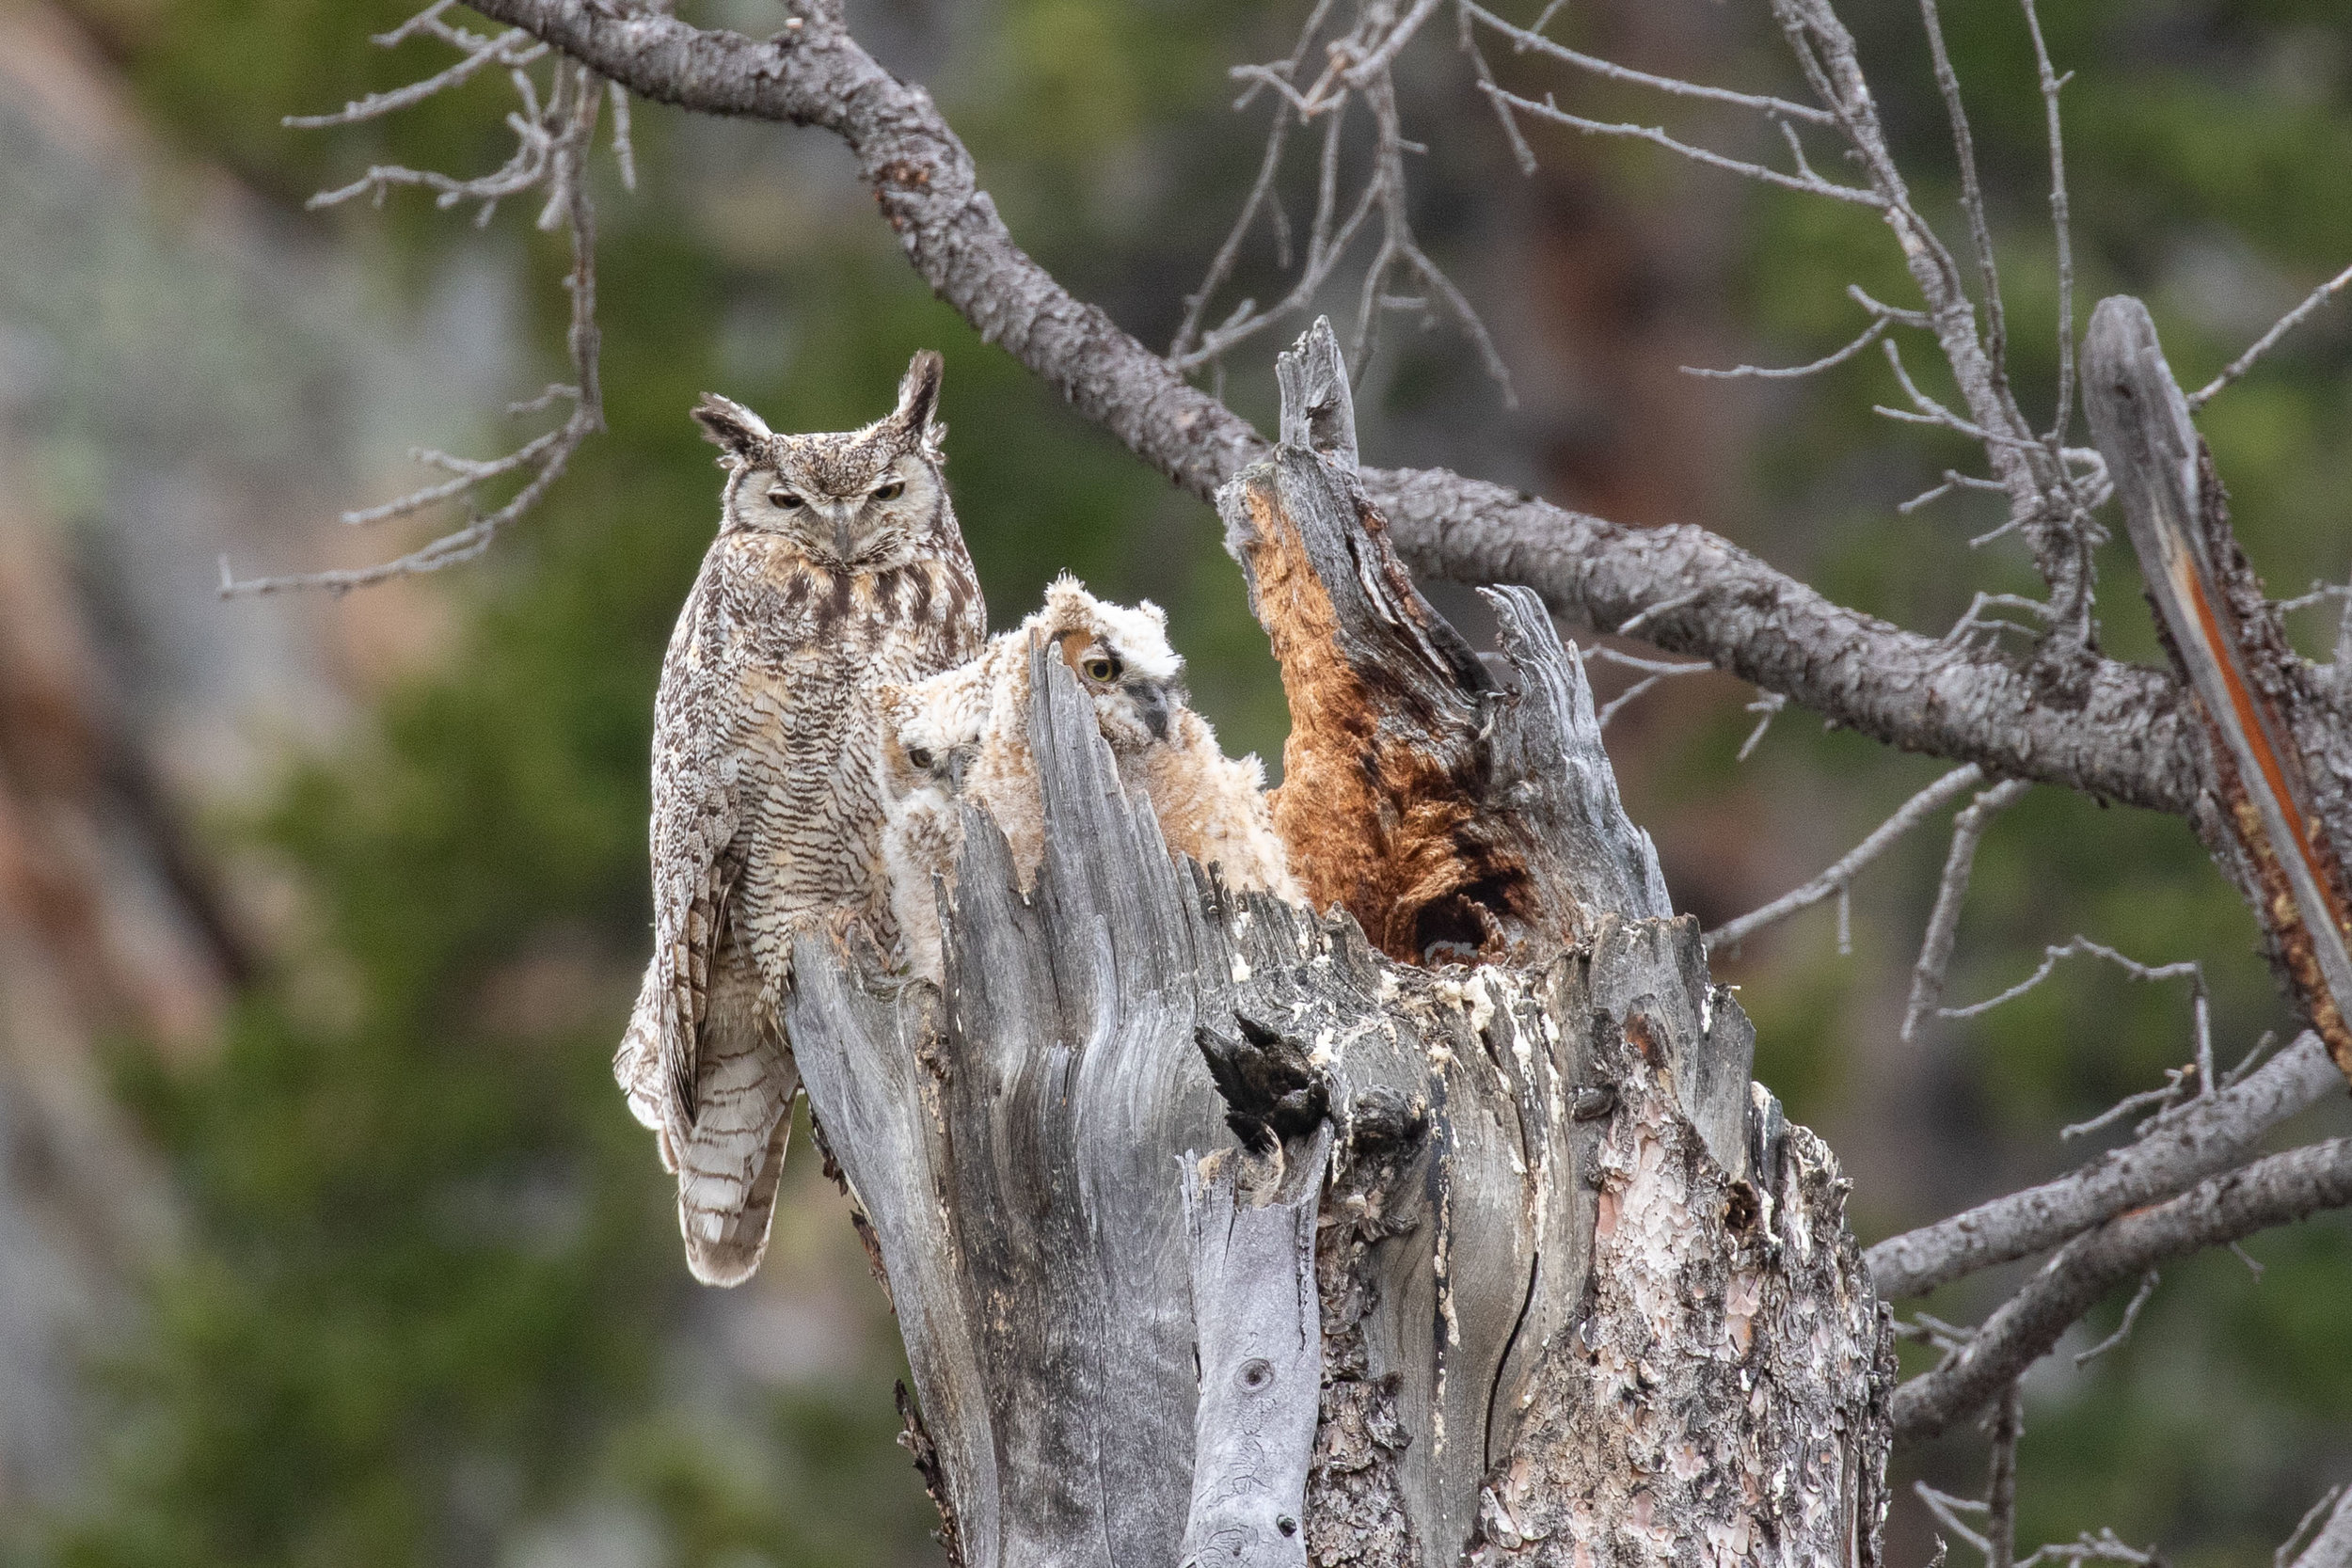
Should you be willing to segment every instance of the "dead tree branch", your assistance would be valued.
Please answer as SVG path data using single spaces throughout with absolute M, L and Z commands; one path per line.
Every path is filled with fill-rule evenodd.
M 2075 711 L 2053 712 L 2030 674 L 1987 650 L 1954 648 L 1843 607 L 1697 527 L 1631 530 L 1441 470 L 1363 470 L 1362 483 L 1410 567 L 1460 581 L 1528 583 L 1561 615 L 1605 630 L 1675 598 L 1685 607 L 1653 618 L 1643 636 L 1667 651 L 1706 657 L 1730 673 L 1887 743 L 2157 810 L 2185 814 L 2194 798 L 2196 768 L 2176 683 L 2159 673 L 2099 658 L 2084 665 Z M 820 126 L 845 137 L 918 273 L 981 331 L 1146 460 L 1203 499 L 1264 450 L 1263 436 L 1093 309 L 1074 300 L 1016 245 L 981 188 L 969 154 L 921 88 L 898 81 L 865 54 L 830 6 L 804 7 L 802 27 L 768 43 L 643 11 L 612 15 L 581 0 L 485 0 L 484 13 L 524 29 L 644 97 L 706 113 Z
M 2352 806 L 2342 771 L 2352 752 L 2343 714 L 2290 647 L 2230 527 L 2223 490 L 2142 305 L 2125 295 L 2101 301 L 2087 337 L 2085 394 L 2091 423 L 2123 503 L 2127 525 L 2169 649 L 2195 692 L 2206 724 L 2209 795 L 2195 817 L 2203 840 L 2252 905 L 2277 966 L 2348 1079 L 2352 1074 L 2352 882 L 2343 860 L 2352 840 Z
M 2172 1196 L 2244 1158 L 2272 1128 L 2314 1103 L 2341 1084 L 2316 1036 L 2307 1033 L 2246 1079 L 2157 1121 L 2141 1139 L 2108 1152 L 2062 1179 L 1997 1198 L 1932 1225 L 1878 1243 L 1865 1254 L 1880 1291 L 1891 1301 L 1924 1294 L 1974 1273 L 2058 1245 L 2118 1214 Z
M 544 96 L 527 69 L 548 52 L 520 28 L 487 39 L 441 20 L 447 5 L 437 5 L 374 41 L 388 46 L 421 32 L 461 51 L 458 63 L 410 87 L 359 100 L 330 115 L 288 117 L 289 127 L 312 128 L 355 123 L 396 112 L 460 85 L 491 64 L 504 65 L 520 106 L 507 120 L 518 137 L 515 152 L 501 169 L 469 179 L 392 166 L 373 166 L 357 182 L 312 198 L 311 208 L 333 206 L 367 195 L 379 205 L 395 187 L 419 186 L 435 191 L 439 207 L 473 203 L 478 223 L 485 225 L 503 200 L 536 190 L 546 193 L 537 227 L 565 231 L 572 258 L 564 282 L 571 302 L 565 349 L 574 377 L 509 408 L 510 415 L 534 414 L 556 404 L 569 405 L 564 421 L 498 458 L 475 461 L 423 448 L 412 451 L 413 461 L 453 476 L 383 504 L 343 514 L 345 525 L 363 526 L 412 516 L 460 500 L 470 515 L 466 524 L 397 559 L 365 567 L 238 579 L 221 560 L 219 592 L 223 598 L 309 588 L 342 593 L 398 578 L 423 575 L 479 557 L 505 527 L 530 512 L 560 478 L 582 442 L 603 428 L 596 294 L 595 214 L 585 169 L 607 85 L 586 66 L 560 61 Z M 624 96 L 614 92 L 613 147 L 627 179 L 633 181 Z M 483 488 L 517 476 L 524 482 L 503 503 L 485 513 L 474 502 Z
M 2334 1139 L 2260 1161 L 2211 1180 L 2163 1204 L 2124 1214 L 2071 1242 L 1977 1331 L 1945 1366 L 1904 1384 L 1895 1394 L 1894 1421 L 1899 1444 L 1931 1437 L 1980 1408 L 2056 1345 L 2064 1333 L 2117 1287 L 2172 1259 L 2235 1242 L 2259 1231 L 2352 1204 L 2352 1139 Z

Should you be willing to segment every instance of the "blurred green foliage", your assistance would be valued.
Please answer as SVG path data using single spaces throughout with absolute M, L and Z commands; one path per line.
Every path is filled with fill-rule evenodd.
M 876 1563 L 918 1554 L 929 1507 L 889 1442 L 888 1364 L 738 1403 L 722 1428 L 664 1358 L 693 1313 L 664 1188 L 605 1070 L 643 942 L 646 728 L 660 651 L 712 526 L 713 470 L 682 411 L 706 386 L 743 399 L 783 428 L 842 428 L 874 414 L 914 347 L 946 348 L 952 483 L 1000 626 L 1066 566 L 1107 593 L 1168 603 L 1200 700 L 1235 751 L 1279 746 L 1280 700 L 1212 522 L 926 295 L 876 222 L 838 223 L 816 135 L 702 125 L 641 109 L 642 195 L 605 193 L 600 260 L 610 434 L 493 558 L 448 582 L 466 630 L 442 669 L 391 693 L 366 749 L 305 767 L 244 836 L 296 868 L 310 902 L 306 946 L 243 1003 L 213 1066 L 178 1071 L 126 1047 L 123 1090 L 176 1164 L 190 1211 L 190 1249 L 152 1279 L 143 1333 L 104 1367 L 117 1432 L 104 1485 L 85 1512 L 20 1538 L 28 1560 L 77 1565 L 487 1563 L 584 1509 L 624 1509 L 664 1563 Z M 2182 376 L 2194 386 L 2352 251 L 2352 56 L 2335 0 L 2089 0 L 2042 9 L 2066 91 L 2078 322 L 2106 292 L 2147 294 Z M 2352 1232 L 2331 1222 L 2257 1241 L 2261 1280 L 2225 1254 L 2171 1271 L 2128 1343 L 2080 1371 L 2058 1356 L 2029 1387 L 2023 1539 L 2110 1526 L 2186 1563 L 2256 1562 L 2352 1457 L 2339 1327 Z M 1255 152 L 1222 117 L 1229 63 L 1282 53 L 1291 15 L 1218 0 L 1010 0 L 887 16 L 953 40 L 931 80 L 1017 235 L 1084 298 L 1129 291 L 1165 320 L 1233 209 Z M 402 19 L 385 0 L 79 0 L 119 50 L 157 124 L 287 203 L 381 158 L 471 169 L 504 157 L 492 82 L 366 130 L 296 135 L 277 121 L 409 79 L 429 46 L 371 52 L 360 35 Z M 1974 453 L 1869 413 L 1894 397 L 1883 365 L 1872 358 L 1776 398 L 1735 532 L 1835 597 L 1918 628 L 1949 626 L 1976 590 L 2032 591 L 2015 541 L 1969 546 L 2000 514 L 1967 495 L 1899 518 L 1890 508 Z M 2203 958 L 2224 1060 L 2284 1019 L 2239 906 L 2177 822 L 2039 793 L 2008 816 L 1979 860 L 1951 997 L 1990 995 L 2078 930 L 2148 962 Z M 2153 1082 L 2188 1053 L 2185 987 L 2137 985 L 2080 959 L 2015 1007 L 1936 1032 L 1935 1115 L 1966 1128 L 1984 1165 L 1922 1186 L 1983 1195 L 2072 1161 L 2050 1132 Z M 1858 888 L 1852 958 L 1837 955 L 1826 905 L 1724 966 L 1760 1025 L 1759 1071 L 1801 1117 L 1838 1133 L 1884 1053 L 1943 847 L 1922 834 Z M 2280 594 L 2347 570 L 2346 327 L 2325 316 L 2203 417 L 2249 548 Z M 2028 410 L 2049 405 L 2058 306 L 2040 103 L 2020 12 L 2003 6 L 1945 8 L 2000 235 L 2014 369 Z M 1768 800 L 1841 847 L 1934 775 L 1932 766 L 1785 716 L 1752 762 L 1730 760 L 1754 719 L 1722 699 L 1647 763 L 1673 804 Z M 1858 209 L 1764 194 L 1744 198 L 1736 310 L 1776 363 L 1818 357 L 1864 325 L 1843 285 L 1912 300 L 1883 224 Z M 1950 150 L 1912 7 L 1847 7 L 1920 201 L 1959 249 Z M 472 231 L 420 198 L 329 221 L 421 279 Z M 516 968 L 548 953 L 581 955 L 601 982 L 545 1026 L 484 1003 Z M 560 327 L 556 252 L 510 213 L 498 225 L 550 355 Z M 2122 657 L 2156 657 L 2127 549 L 2102 554 L 2106 643 Z M 1977 1491 L 1980 1450 L 1963 1433 L 1905 1470 Z M 1864 1187 L 1854 1208 L 1868 1235 L 1929 1217 Z M 1654 178 L 1647 149 L 1577 151 L 1632 185 Z M 1985 1308 L 2000 1281 L 1972 1281 L 1931 1304 L 1954 1318 Z M 1741 82 L 1783 71 L 1759 8 Z M 1466 245 L 1495 211 L 1440 191 Z M 1396 417 L 1446 381 L 1431 373 L 1395 383 Z M 1897 1543 L 1925 1560 L 1916 1510 L 1903 1506 Z M 1921 343 L 1907 361 L 1932 391 L 1941 373 Z M 1494 137 L 1468 112 L 1445 135 Z

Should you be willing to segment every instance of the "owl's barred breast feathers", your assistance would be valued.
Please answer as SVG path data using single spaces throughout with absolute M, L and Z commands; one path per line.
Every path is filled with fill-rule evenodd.
M 858 432 L 778 436 L 743 406 L 708 394 L 694 411 L 726 471 L 721 523 L 666 652 L 656 705 L 651 829 L 655 950 L 614 1069 L 637 1117 L 658 1132 L 665 1164 L 677 1172 L 689 1263 L 707 1283 L 736 1284 L 754 1272 L 764 1249 L 798 1076 L 776 1022 L 797 934 L 862 923 L 886 946 L 896 933 L 881 863 L 884 806 L 879 694 L 884 684 L 909 684 L 969 658 L 985 638 L 985 609 L 940 470 L 939 356 L 915 356 L 893 413 Z

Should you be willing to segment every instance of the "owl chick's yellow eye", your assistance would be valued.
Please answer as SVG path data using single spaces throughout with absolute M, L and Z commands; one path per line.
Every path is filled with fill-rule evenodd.
M 906 753 L 909 764 L 918 770 L 928 770 L 932 767 L 934 760 L 933 754 L 929 750 L 921 748 L 912 748 Z
M 782 510 L 789 511 L 796 510 L 803 505 L 803 498 L 787 487 L 777 486 L 769 491 L 769 499 L 772 504 Z
M 885 502 L 896 499 L 904 492 L 905 484 L 902 480 L 893 480 L 874 488 L 870 493 L 870 499 Z
M 1083 673 L 1089 679 L 1101 683 L 1106 683 L 1116 680 L 1121 672 L 1121 664 L 1117 658 L 1105 656 L 1098 656 L 1087 659 L 1082 666 Z

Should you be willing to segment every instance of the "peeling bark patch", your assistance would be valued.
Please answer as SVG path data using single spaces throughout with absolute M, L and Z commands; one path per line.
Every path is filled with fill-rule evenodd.
M 1364 1319 L 1378 1303 L 1380 1287 L 1374 1249 L 1410 1231 L 1385 1217 L 1395 1205 L 1406 1161 L 1428 1129 L 1426 1117 L 1397 1122 L 1395 1135 L 1360 1143 L 1361 1155 L 1343 1153 L 1337 1180 L 1323 1207 L 1314 1265 L 1324 1337 L 1321 1402 L 1307 1491 L 1306 1547 L 1309 1559 L 1320 1568 L 1419 1568 L 1422 1553 L 1404 1499 L 1399 1465 L 1410 1440 L 1399 1413 L 1400 1373 L 1374 1374 L 1367 1347 Z
M 2326 982 L 2312 933 L 2306 928 L 2285 870 L 2268 841 L 2260 816 L 2218 746 L 2214 751 L 2223 801 L 2235 832 L 2270 954 L 2340 1070 L 2352 1079 L 2352 1030 Z

